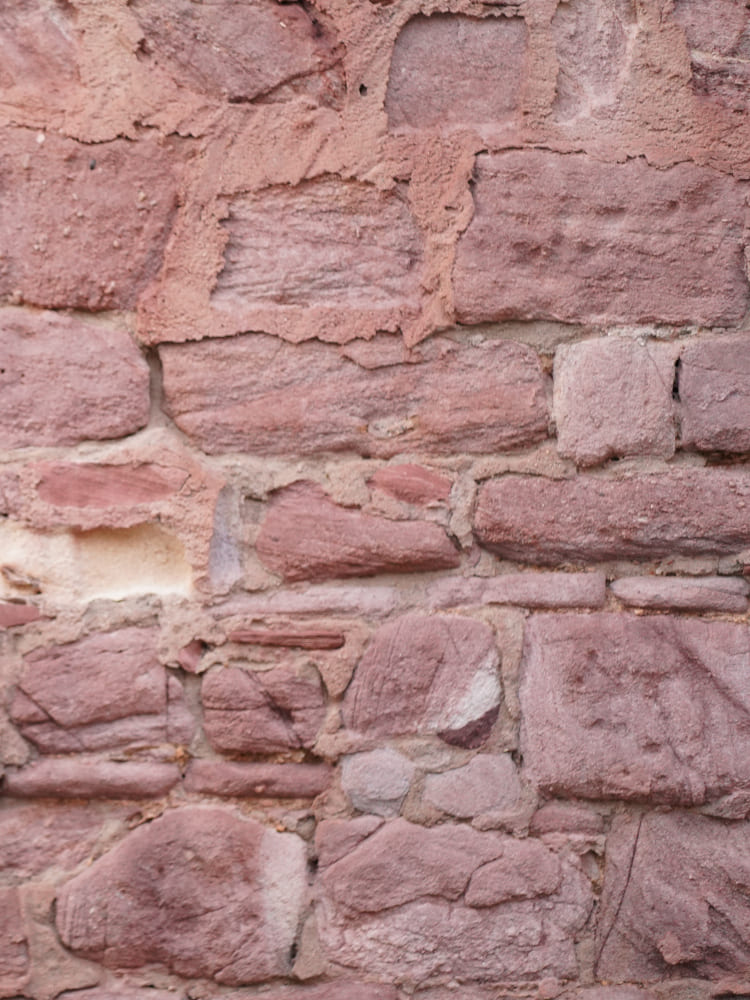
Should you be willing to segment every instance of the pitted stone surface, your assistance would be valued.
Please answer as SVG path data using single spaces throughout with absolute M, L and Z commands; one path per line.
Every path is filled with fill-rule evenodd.
M 732 339 L 714 339 L 688 345 L 681 354 L 679 380 L 681 439 L 683 447 L 705 451 L 745 452 L 750 450 L 750 346 L 745 339 L 739 341 Z

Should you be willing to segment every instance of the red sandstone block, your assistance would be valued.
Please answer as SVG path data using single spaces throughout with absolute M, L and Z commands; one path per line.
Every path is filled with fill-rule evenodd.
M 498 670 L 499 658 L 494 634 L 488 626 L 472 619 L 445 615 L 424 616 L 411 613 L 385 625 L 377 631 L 356 669 L 343 703 L 342 714 L 346 726 L 371 738 L 437 734 L 448 743 L 466 747 L 479 747 L 487 738 L 498 713 L 501 695 Z
M 413 572 L 453 568 L 460 563 L 460 555 L 442 528 L 433 523 L 424 521 L 394 521 L 337 506 L 316 484 L 300 481 L 284 489 L 272 500 L 256 542 L 257 553 L 266 567 L 288 581 L 319 580 L 341 577 L 374 575 L 383 572 Z
M 505 574 L 487 579 L 482 588 L 480 601 L 484 604 L 511 604 L 531 608 L 589 607 L 593 609 L 604 605 L 606 597 L 606 579 L 604 574 L 596 572 L 580 573 L 553 573 L 536 572 Z
M 0 448 L 11 448 L 28 446 L 71 445 L 86 439 L 100 440 L 119 437 L 135 432 L 147 423 L 149 412 L 149 368 L 125 328 L 91 324 L 75 317 L 0 308 Z
M 527 777 L 545 791 L 571 797 L 628 799 L 678 805 L 699 805 L 750 785 L 750 741 L 746 719 L 750 710 L 744 666 L 750 655 L 750 633 L 745 625 L 660 616 L 648 617 L 600 613 L 585 616 L 546 614 L 535 616 L 526 627 L 520 694 L 523 721 L 521 743 Z
M 393 50 L 385 106 L 391 128 L 439 128 L 501 122 L 515 116 L 519 106 L 528 35 L 524 19 L 500 16 L 481 19 L 457 15 L 438 15 L 413 17 L 400 32 Z
M 370 485 L 407 503 L 425 505 L 443 502 L 448 499 L 452 484 L 450 479 L 432 470 L 413 464 L 400 464 L 382 467 L 369 480 Z
M 308 649 L 339 649 L 345 644 L 345 634 L 339 630 L 319 628 L 288 628 L 242 628 L 231 631 L 228 636 L 228 640 L 233 642 L 265 646 Z
M 185 776 L 184 787 L 187 792 L 220 796 L 250 798 L 313 799 L 329 787 L 332 776 L 330 766 L 323 764 L 297 764 L 235 763 L 223 761 L 193 760 L 190 765 Z
M 601 163 L 582 154 L 559 154 L 538 149 L 482 155 L 477 160 L 474 217 L 459 242 L 454 272 L 456 314 L 462 324 L 513 318 L 605 323 L 653 322 L 728 325 L 742 318 L 750 301 L 744 269 L 745 214 L 743 185 L 728 175 L 684 162 L 662 171 L 637 158 L 622 164 Z
M 610 588 L 617 598 L 627 606 L 665 610 L 688 611 L 712 611 L 742 614 L 747 610 L 750 583 L 738 577 L 702 577 L 688 578 L 666 577 L 628 577 L 612 581 Z
M 0 629 L 4 629 L 26 624 L 37 620 L 41 617 L 41 613 L 37 607 L 32 604 L 9 602 L 2 601 L 0 604 Z
M 465 765 L 439 773 L 425 775 L 424 797 L 432 805 L 450 815 L 465 819 L 486 813 L 512 810 L 518 804 L 521 788 L 516 768 L 509 754 L 486 754 L 476 755 Z
M 56 462 L 39 464 L 34 468 L 38 475 L 37 493 L 43 501 L 57 507 L 89 508 L 128 507 L 158 502 L 178 492 L 187 477 L 185 470 L 149 463 L 131 463 L 119 465 Z
M 4 5 L 0 13 L 0 62 L 3 67 L 3 101 L 6 106 L 21 106 L 35 117 L 41 117 L 50 110 L 51 97 L 74 88 L 77 80 L 76 53 L 72 38 L 71 21 L 63 10 L 56 10 L 54 16 L 38 4 L 22 2 Z
M 558 346 L 555 358 L 554 391 L 554 416 L 557 427 L 559 453 L 582 466 L 594 465 L 614 456 L 653 455 L 668 458 L 675 452 L 675 435 L 672 395 L 674 364 L 672 353 L 665 345 L 646 345 L 630 339 L 605 338 Z
M 246 670 L 238 667 L 216 668 L 206 674 L 202 683 L 202 699 L 204 710 L 204 728 L 207 739 L 214 749 L 225 752 L 266 754 L 312 746 L 325 716 L 327 702 L 318 676 L 300 676 L 288 667 L 279 666 L 267 671 Z
M 565 833 L 585 835 L 598 835 L 604 833 L 604 822 L 601 816 L 588 807 L 562 802 L 549 802 L 536 811 L 531 819 L 529 829 L 531 833 L 537 836 L 553 833 Z
M 677 812 L 668 814 L 648 813 L 642 816 L 623 816 L 616 820 L 608 841 L 601 918 L 599 924 L 599 957 L 596 978 L 648 982 L 669 978 L 678 972 L 714 982 L 733 974 L 746 977 L 750 961 L 750 943 L 741 928 L 746 927 L 750 887 L 747 860 L 750 843 L 750 823 L 726 823 L 698 815 Z
M 408 361 L 364 367 L 347 358 L 334 346 L 315 341 L 292 345 L 266 335 L 256 334 L 160 347 L 167 410 L 181 429 L 206 452 L 244 451 L 256 454 L 314 454 L 327 451 L 349 451 L 386 458 L 408 450 L 427 450 L 442 454 L 495 452 L 529 445 L 546 438 L 548 418 L 544 379 L 537 355 L 527 346 L 506 342 L 490 342 L 475 346 L 437 337 L 418 349 Z
M 727 339 L 700 340 L 690 344 L 682 351 L 679 375 L 679 387 L 682 447 L 711 451 L 742 452 L 750 450 L 750 344 L 744 336 L 741 340 Z
M 135 799 L 163 797 L 180 781 L 180 771 L 176 765 L 147 762 L 142 763 L 105 761 L 93 758 L 72 757 L 46 760 L 30 764 L 15 772 L 6 772 L 3 782 L 3 790 L 6 795 L 16 798 L 78 798 Z
M 197 807 L 171 811 L 140 828 L 58 891 L 56 925 L 65 946 L 113 968 L 136 968 L 158 963 L 187 978 L 208 977 L 229 985 L 258 982 L 290 974 L 291 951 L 306 890 L 305 844 L 293 834 L 281 834 L 221 809 Z
M 475 530 L 480 543 L 505 558 L 541 564 L 571 561 L 576 563 L 619 558 L 652 559 L 674 554 L 730 554 L 750 545 L 750 474 L 732 469 L 691 467 L 619 479 L 609 479 L 581 476 L 571 480 L 553 481 L 541 477 L 513 475 L 487 482 L 480 490 L 475 517 Z
M 22 995 L 29 969 L 29 951 L 18 888 L 0 888 L 0 996 L 13 997 L 17 993 Z
M 17 296 L 26 303 L 42 306 L 91 310 L 132 308 L 145 285 L 156 276 L 176 205 L 176 154 L 171 146 L 151 137 L 135 142 L 119 139 L 93 146 L 47 132 L 42 142 L 32 130 L 7 128 L 3 130 L 0 164 L 7 188 L 14 191 L 14 198 L 4 200 L 0 215 L 0 296 Z

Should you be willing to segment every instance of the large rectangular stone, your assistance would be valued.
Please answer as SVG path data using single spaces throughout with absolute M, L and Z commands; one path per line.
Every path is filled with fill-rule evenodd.
M 638 559 L 651 560 L 669 555 L 732 554 L 750 546 L 750 475 L 745 469 L 684 467 L 668 471 L 616 479 L 581 476 L 568 480 L 551 480 L 536 476 L 510 475 L 487 482 L 480 490 L 475 517 L 475 531 L 481 544 L 505 558 L 546 565 L 562 562 L 582 563 L 612 559 Z
M 681 437 L 683 447 L 706 451 L 720 451 L 734 453 L 750 452 L 750 344 L 746 335 L 739 339 L 716 338 L 689 343 L 680 356 L 679 386 Z
M 181 429 L 206 452 L 213 453 L 235 450 L 258 454 L 289 453 L 296 455 L 348 450 L 367 456 L 386 457 L 409 450 L 427 450 L 443 454 L 494 452 L 530 445 L 546 437 L 548 417 L 544 378 L 536 353 L 526 346 L 507 342 L 489 342 L 476 346 L 437 337 L 407 357 L 399 345 L 396 358 L 389 339 L 370 345 L 374 360 L 361 365 L 345 357 L 336 347 L 316 341 L 293 346 L 265 334 L 244 336 L 160 347 L 167 410 Z
M 454 272 L 456 313 L 462 324 L 515 318 L 614 323 L 653 322 L 728 325 L 741 320 L 749 301 L 743 253 L 746 236 L 746 185 L 726 174 L 685 162 L 664 170 L 649 166 L 643 158 L 620 164 L 598 162 L 583 154 L 562 154 L 541 150 L 524 150 L 482 155 L 477 159 L 474 218 L 459 242 Z
M 658 616 L 646 617 L 598 612 L 590 615 L 537 614 L 526 628 L 520 694 L 523 721 L 521 743 L 526 776 L 547 793 L 593 799 L 614 798 L 695 806 L 750 787 L 750 635 L 746 625 Z

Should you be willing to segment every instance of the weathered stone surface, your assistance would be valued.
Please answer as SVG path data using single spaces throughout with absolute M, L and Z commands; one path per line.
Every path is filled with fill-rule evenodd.
M 512 809 L 517 803 L 522 789 L 515 766 L 509 754 L 490 755 L 481 753 L 465 765 L 442 773 L 426 775 L 424 795 L 427 801 L 444 812 L 460 818 L 468 818 L 485 813 Z
M 412 572 L 452 568 L 459 564 L 460 555 L 441 526 L 425 521 L 394 521 L 337 506 L 316 484 L 300 481 L 279 492 L 271 503 L 256 542 L 256 550 L 265 566 L 288 581 L 319 580 L 340 577 L 373 575 L 384 572 Z
M 398 363 L 384 363 L 367 369 L 344 356 L 335 346 L 314 341 L 291 346 L 263 333 L 160 347 L 167 410 L 181 429 L 207 453 L 240 450 L 255 454 L 304 454 L 348 450 L 367 456 L 386 458 L 410 449 L 422 449 L 444 454 L 493 452 L 529 445 L 547 435 L 547 408 L 542 371 L 537 356 L 528 346 L 493 340 L 476 346 L 436 337 L 409 356 L 400 351 Z
M 11 628 L 19 625 L 23 625 L 37 620 L 41 617 L 41 613 L 38 607 L 32 604 L 24 603 L 6 602 L 0 602 L 0 629 Z
M 36 465 L 38 477 L 37 492 L 41 500 L 57 507 L 89 508 L 130 507 L 157 502 L 179 491 L 187 477 L 186 471 L 175 467 L 161 466 L 150 463 L 132 463 L 120 465 L 54 462 Z
M 36 650 L 25 657 L 24 667 L 10 711 L 11 719 L 20 726 L 22 733 L 44 753 L 146 746 L 168 742 L 189 743 L 194 726 L 185 704 L 182 686 L 176 678 L 170 677 L 158 661 L 156 653 L 156 632 L 152 629 L 129 627 L 111 632 L 93 634 L 74 643 Z
M 324 693 L 318 676 L 300 676 L 288 667 L 281 666 L 262 672 L 233 667 L 212 669 L 203 677 L 202 698 L 204 709 L 204 731 L 209 742 L 216 750 L 237 753 L 270 753 L 312 746 L 325 716 L 326 708 Z
M 220 3 L 185 5 L 173 0 L 137 0 L 131 5 L 143 33 L 141 49 L 150 64 L 165 69 L 180 85 L 233 102 L 247 101 L 268 93 L 289 80 L 320 73 L 330 67 L 339 56 L 335 37 L 310 13 L 297 4 L 279 6 L 266 0 L 224 0 Z
M 685 32 L 691 51 L 693 86 L 697 93 L 716 100 L 734 110 L 745 111 L 748 106 L 748 87 L 750 83 L 750 70 L 747 63 L 750 58 L 750 22 L 742 5 L 731 0 L 675 0 L 674 16 Z
M 141 763 L 108 761 L 81 756 L 69 758 L 45 760 L 30 764 L 17 771 L 5 773 L 2 786 L 5 795 L 17 798 L 93 798 L 113 799 L 124 798 L 136 799 L 160 797 L 167 794 L 180 780 L 180 769 L 175 765 L 149 762 Z
M 342 786 L 354 807 L 363 812 L 383 816 L 397 815 L 411 783 L 416 768 L 410 760 L 391 748 L 382 748 L 345 757 L 342 764 L 341 776 Z
M 521 981 L 538 978 L 540 973 L 563 976 L 575 975 L 573 936 L 586 919 L 591 903 L 590 886 L 571 862 L 560 861 L 559 888 L 551 894 L 474 909 L 461 898 L 473 878 L 479 878 L 482 867 L 518 850 L 513 838 L 477 832 L 465 826 L 448 826 L 425 829 L 399 819 L 385 824 L 345 856 L 322 870 L 319 924 L 322 941 L 333 961 L 367 968 L 370 974 L 393 977 L 393 981 L 418 985 L 433 977 L 441 979 Z
M 29 966 L 29 953 L 18 888 L 0 888 L 0 997 L 13 997 L 16 993 L 21 994 L 27 981 Z
M 344 700 L 342 714 L 346 727 L 371 737 L 386 737 L 437 733 L 446 742 L 475 748 L 485 741 L 497 716 L 501 694 L 498 670 L 499 658 L 494 634 L 487 625 L 471 619 L 454 616 L 408 614 L 381 627 L 373 638 L 358 665 Z
M 466 891 L 466 904 L 475 907 L 488 907 L 512 900 L 551 895 L 559 888 L 562 876 L 560 863 L 557 855 L 536 840 L 514 840 L 509 838 L 504 841 L 500 856 L 477 869 L 472 876 Z
M 683 351 L 680 360 L 679 382 L 681 437 L 682 447 L 713 451 L 740 452 L 750 451 L 750 345 L 745 337 L 741 340 L 704 340 L 689 344 Z
M 145 285 L 157 275 L 176 204 L 176 148 L 147 137 L 135 142 L 119 139 L 92 146 L 45 132 L 40 142 L 33 130 L 5 128 L 0 157 L 4 191 L 15 195 L 4 198 L 0 219 L 0 296 L 11 296 L 37 306 L 92 310 L 132 308 Z
M 606 598 L 606 577 L 600 572 L 578 573 L 537 573 L 510 573 L 488 579 L 482 588 L 481 602 L 485 604 L 513 604 L 531 608 L 588 607 L 595 608 L 603 606 Z
M 669 458 L 675 450 L 675 432 L 672 405 L 674 362 L 671 351 L 663 345 L 644 344 L 628 339 L 603 338 L 558 347 L 555 358 L 554 389 L 554 416 L 557 427 L 559 453 L 582 466 L 594 465 L 613 457 L 646 454 Z
M 675 975 L 716 980 L 724 974 L 747 974 L 750 956 L 747 934 L 749 877 L 747 860 L 750 837 L 749 823 L 725 823 L 695 814 L 668 813 L 618 818 L 608 841 L 601 919 L 599 923 L 598 979 L 652 981 Z
M 433 470 L 409 463 L 385 466 L 377 471 L 369 480 L 370 485 L 404 502 L 421 505 L 435 504 L 448 500 L 451 488 L 451 480 Z
M 72 445 L 86 439 L 102 440 L 131 434 L 147 423 L 149 412 L 149 368 L 125 328 L 90 324 L 76 317 L 0 308 L 0 448 L 55 445 Z M 57 386 L 60 391 L 49 392 L 51 384 Z
M 574 563 L 627 558 L 652 560 L 666 555 L 729 554 L 747 548 L 750 543 L 750 520 L 746 511 L 750 501 L 750 476 L 743 470 L 691 467 L 618 479 L 580 477 L 557 482 L 536 476 L 509 475 L 487 483 L 480 490 L 475 516 L 475 530 L 480 543 L 503 557 L 539 564 Z
M 536 811 L 531 819 L 529 829 L 531 834 L 538 836 L 553 833 L 565 833 L 587 835 L 597 835 L 604 832 L 604 822 L 601 816 L 589 808 L 574 803 L 556 802 L 549 802 Z
M 745 625 L 655 616 L 600 613 L 585 616 L 542 614 L 531 620 L 526 629 L 520 695 L 523 717 L 521 743 L 526 776 L 546 791 L 585 798 L 616 798 L 695 806 L 750 785 L 750 748 L 747 719 L 750 708 L 746 679 L 750 660 L 750 633 Z
M 382 983 L 366 983 L 344 979 L 309 987 L 296 987 L 274 990 L 264 995 L 264 1000 L 398 1000 L 402 995 L 390 985 Z M 235 998 L 230 996 L 227 1000 L 241 1000 L 240 996 Z
M 666 577 L 628 577 L 613 581 L 609 587 L 621 602 L 628 606 L 666 610 L 701 611 L 712 611 L 742 614 L 747 610 L 750 587 L 747 581 L 736 577 L 698 577 L 688 578 Z
M 522 18 L 490 17 L 483 19 L 438 14 L 413 17 L 401 31 L 394 46 L 385 105 L 391 128 L 447 128 L 472 124 L 494 124 L 515 115 L 519 106 L 527 41 L 527 29 Z
M 331 768 L 324 764 L 296 764 L 232 763 L 221 761 L 193 760 L 188 768 L 184 783 L 185 791 L 228 797 L 279 798 L 314 798 L 329 787 L 331 779 Z
M 369 586 L 356 584 L 330 585 L 324 584 L 316 586 L 305 586 L 301 589 L 287 589 L 255 595 L 244 594 L 221 606 L 220 610 L 223 616 L 239 614 L 352 614 L 379 617 L 385 616 L 394 610 L 398 601 L 398 592 L 395 587 L 380 585 Z
M 304 843 L 294 835 L 278 833 L 219 809 L 187 808 L 170 812 L 135 831 L 91 867 L 63 886 L 57 897 L 57 926 L 64 945 L 112 967 L 135 968 L 157 962 L 186 977 L 208 976 L 228 985 L 257 982 L 290 973 L 292 945 L 306 889 Z
M 229 641 L 256 645 L 277 647 L 311 649 L 339 649 L 345 644 L 345 636 L 343 632 L 334 629 L 316 628 L 288 628 L 241 628 L 231 631 L 228 636 Z
M 76 78 L 75 51 L 71 21 L 62 10 L 55 10 L 55 17 L 41 3 L 20 0 L 16 3 L 5 5 L 0 13 L 0 86 L 2 90 L 2 106 L 30 108 L 38 114 L 49 110 L 50 95 L 74 84 Z
M 457 317 L 462 324 L 504 319 L 551 319 L 580 322 L 655 322 L 728 325 L 741 319 L 749 302 L 742 253 L 744 237 L 744 189 L 740 183 L 711 169 L 683 163 L 664 170 L 653 168 L 640 158 L 617 164 L 599 162 L 581 154 L 562 155 L 542 150 L 523 150 L 480 156 L 477 162 L 474 218 L 459 242 L 454 274 Z

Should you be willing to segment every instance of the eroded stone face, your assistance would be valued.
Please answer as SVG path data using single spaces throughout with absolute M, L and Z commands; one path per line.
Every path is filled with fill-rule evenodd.
M 377 632 L 357 667 L 343 703 L 343 719 L 348 728 L 371 737 L 383 737 L 437 733 L 447 742 L 467 747 L 477 747 L 486 740 L 497 716 L 500 702 L 499 657 L 493 632 L 486 624 L 471 619 L 445 615 L 425 616 L 411 613 L 383 626 Z
M 600 613 L 584 616 L 553 614 L 535 616 L 527 626 L 520 695 L 523 715 L 522 748 L 526 775 L 543 789 L 566 796 L 630 799 L 678 805 L 698 805 L 750 786 L 750 744 L 748 740 L 750 637 L 746 625 L 714 621 Z
M 680 361 L 679 385 L 681 436 L 683 447 L 706 451 L 718 451 L 741 453 L 750 450 L 750 345 L 744 338 L 740 340 L 716 338 L 689 344 L 682 353 Z
M 687 42 L 691 50 L 691 65 L 694 90 L 700 95 L 713 99 L 733 110 L 744 111 L 748 108 L 748 88 L 750 84 L 750 71 L 747 66 L 750 55 L 750 19 L 744 6 L 731 0 L 676 0 L 673 17 L 685 32 Z
M 89 868 L 64 885 L 57 895 L 57 926 L 64 945 L 113 968 L 136 968 L 156 962 L 185 977 L 208 977 L 233 986 L 288 975 L 291 967 L 291 949 L 306 888 L 304 843 L 293 834 L 281 834 L 223 810 L 197 807 L 172 811 L 137 830 Z

